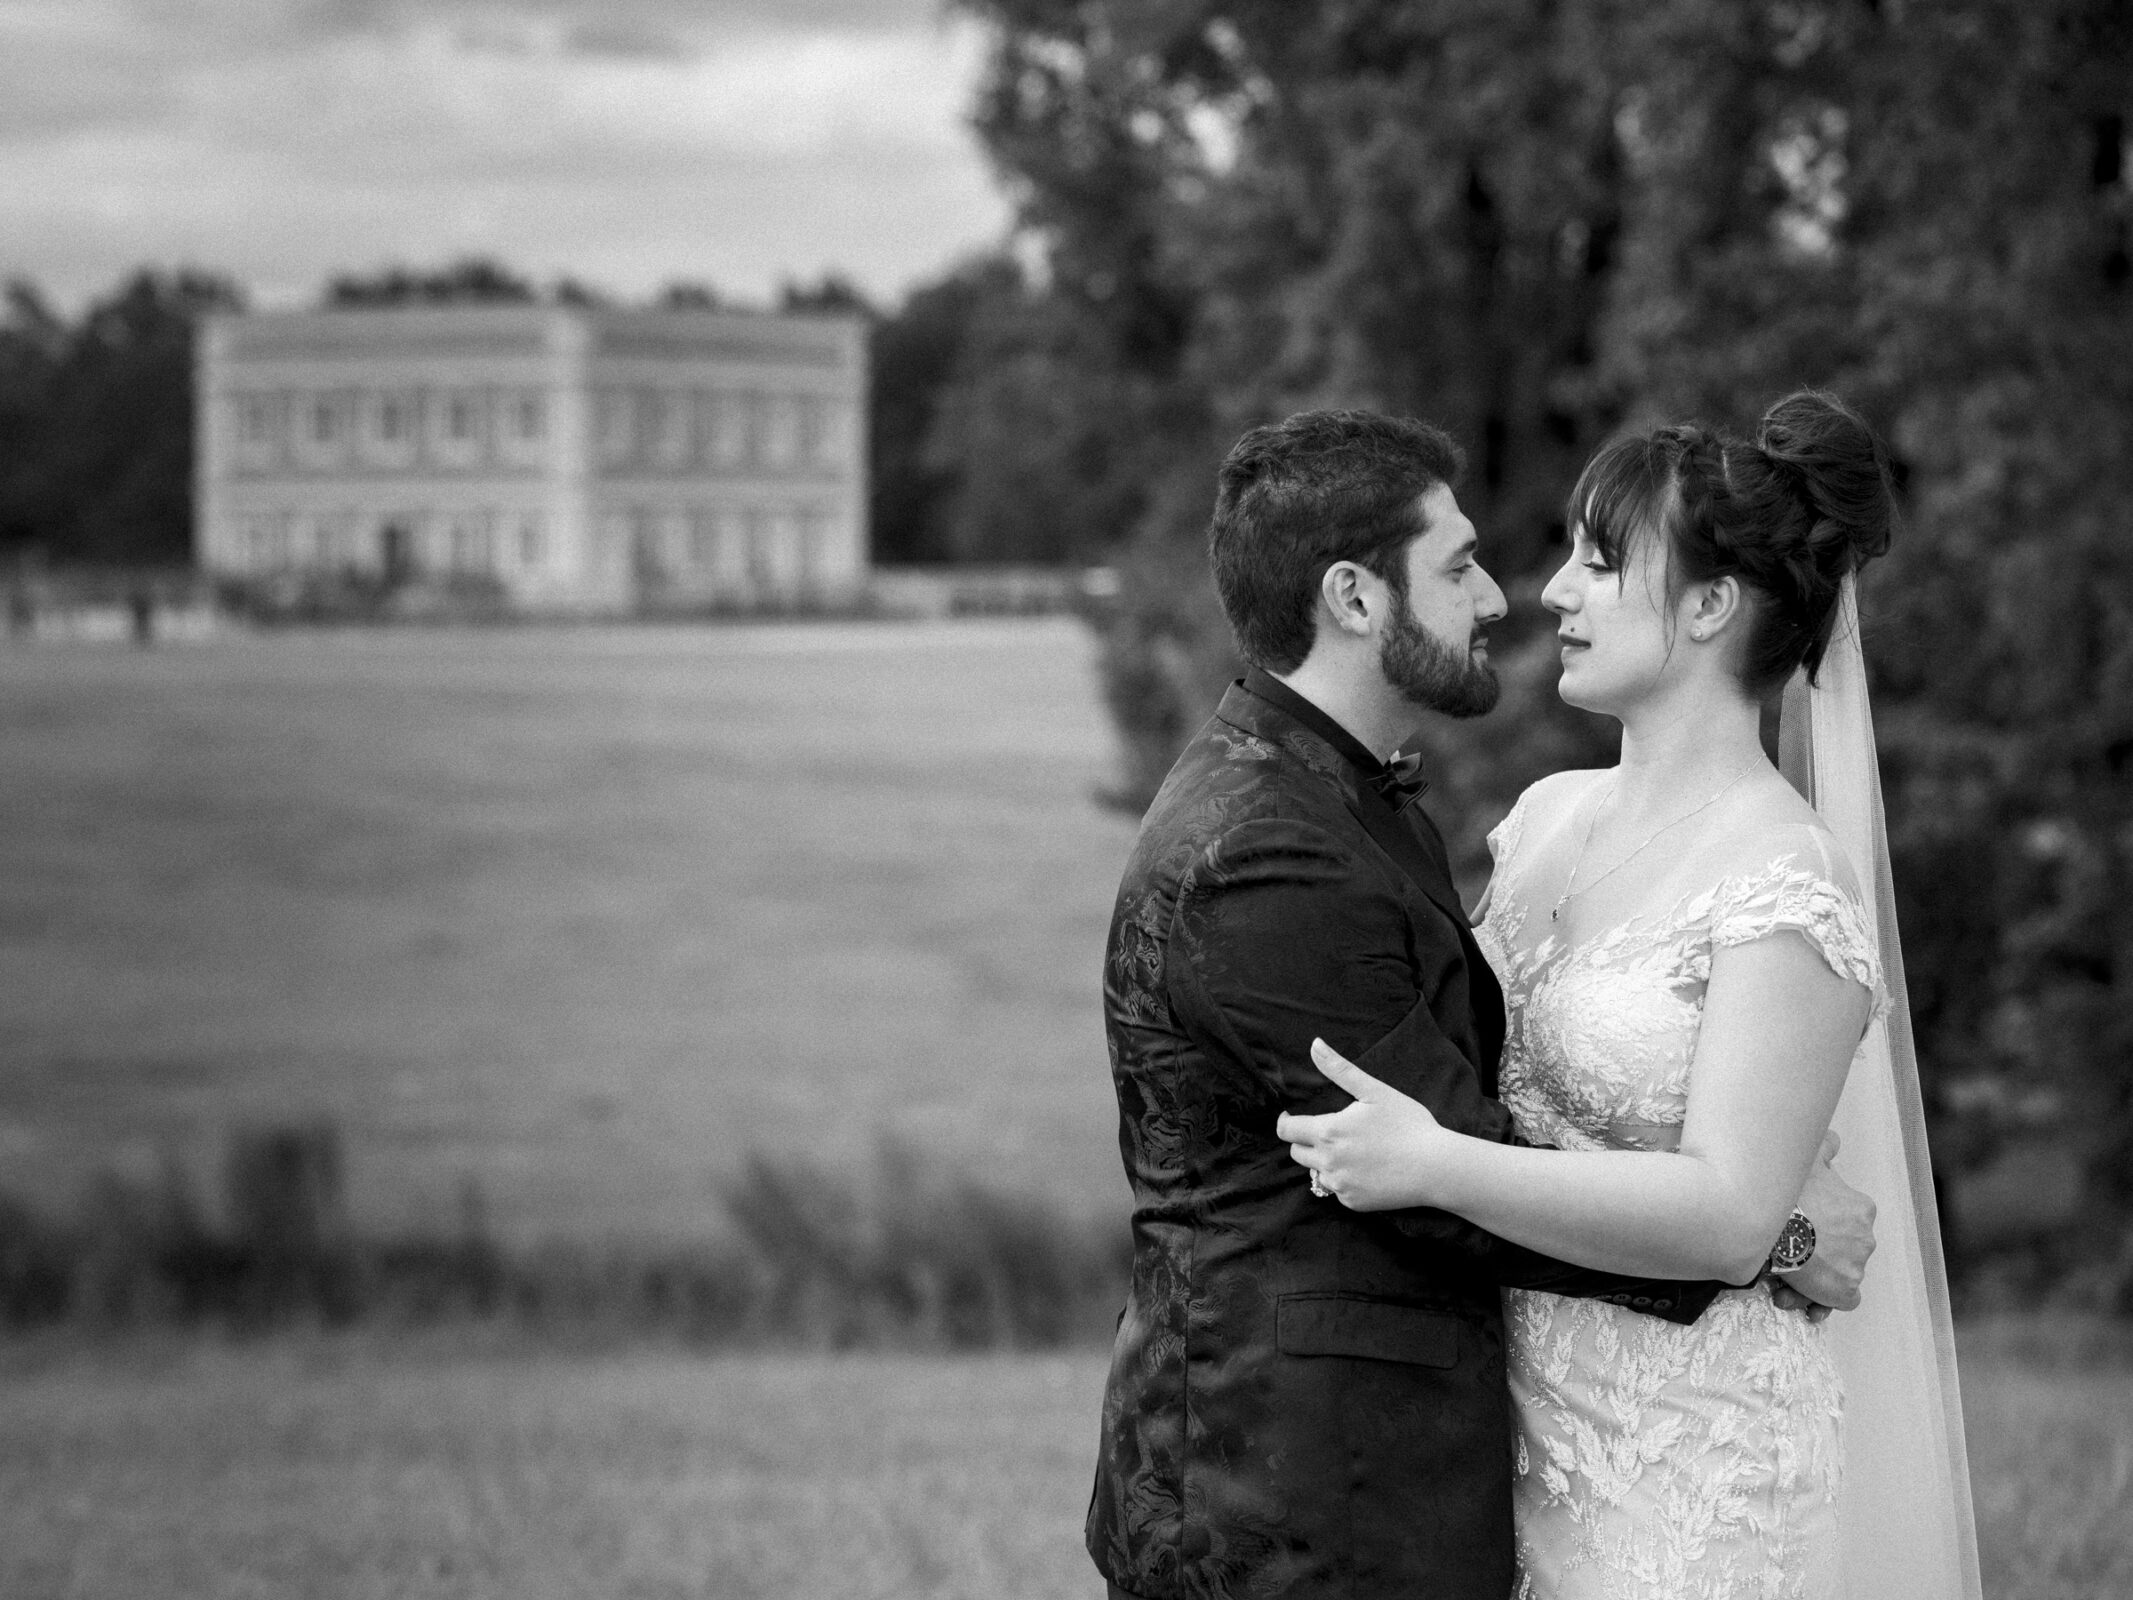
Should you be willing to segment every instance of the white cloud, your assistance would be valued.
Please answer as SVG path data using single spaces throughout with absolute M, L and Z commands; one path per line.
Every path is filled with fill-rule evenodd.
M 674 276 L 706 277 L 729 291 L 762 295 L 780 278 L 838 266 L 885 294 L 1000 235 L 1007 212 L 962 121 L 983 43 L 974 29 L 910 15 L 914 7 L 816 3 L 787 8 L 659 3 L 478 5 L 246 0 L 30 0 L 0 9 L 0 272 L 29 274 L 68 301 L 105 287 L 137 262 L 185 260 L 228 270 L 274 299 L 311 295 L 332 271 L 485 251 L 543 277 L 566 272 L 634 294 Z
M 277 151 L 321 172 L 380 169 L 467 174 L 539 161 L 557 171 L 603 169 L 623 161 L 813 154 L 831 158 L 886 147 L 965 155 L 953 108 L 962 83 L 958 54 L 925 41 L 857 42 L 828 36 L 765 40 L 691 59 L 469 51 L 442 34 L 426 32 L 390 40 L 343 39 L 291 60 L 246 60 L 194 74 L 170 113 L 135 133 L 141 143 L 177 142 L 205 151 Z

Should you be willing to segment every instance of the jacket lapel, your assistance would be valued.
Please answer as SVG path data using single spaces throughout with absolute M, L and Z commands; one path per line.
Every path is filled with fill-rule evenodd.
M 1434 824 L 1417 805 L 1402 813 L 1366 785 L 1356 767 L 1310 728 L 1239 684 L 1231 687 L 1218 708 L 1217 717 L 1249 737 L 1280 745 L 1340 792 L 1347 807 L 1369 837 L 1456 929 L 1465 959 L 1471 1012 L 1479 1031 L 1480 1060 L 1476 1063 L 1486 1093 L 1496 1093 L 1498 1059 L 1504 1035 L 1502 992 L 1493 971 L 1473 937 L 1470 921 L 1452 880 L 1446 853 Z
M 1470 1007 L 1479 1035 L 1480 1059 L 1476 1064 L 1485 1093 L 1496 1094 L 1498 1061 L 1503 1040 L 1503 1005 L 1501 987 L 1473 935 L 1471 925 L 1451 879 L 1441 840 L 1432 821 L 1416 807 L 1409 813 L 1397 813 L 1370 794 L 1350 806 L 1369 834 L 1455 926 L 1465 960 Z
M 1360 789 L 1349 796 L 1348 805 L 1366 831 L 1433 903 L 1463 929 L 1469 922 L 1449 873 L 1448 864 L 1432 823 L 1425 817 L 1396 811 L 1376 794 Z

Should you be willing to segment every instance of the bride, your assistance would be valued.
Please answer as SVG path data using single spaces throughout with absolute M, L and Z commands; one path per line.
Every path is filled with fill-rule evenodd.
M 1830 397 L 1801 392 L 1770 409 L 1753 444 L 1684 425 L 1614 442 L 1590 462 L 1570 500 L 1574 550 L 1542 594 L 1560 624 L 1563 699 L 1621 722 L 1621 763 L 1611 770 L 1561 773 L 1531 786 L 1489 838 L 1496 868 L 1476 926 L 1510 1009 L 1501 1094 L 1533 1149 L 1465 1138 L 1318 1043 L 1313 1057 L 1356 1101 L 1333 1115 L 1284 1117 L 1278 1131 L 1321 1186 L 1355 1209 L 1438 1206 L 1523 1245 L 1597 1269 L 1738 1283 L 1801 1264 L 1812 1227 L 1790 1210 L 1834 1116 L 1854 1179 L 1880 1200 L 1882 1250 L 1863 1310 L 1826 1322 L 1783 1310 L 1759 1284 L 1725 1293 L 1694 1326 L 1673 1326 L 1603 1302 L 1508 1290 L 1520 1596 L 1540 1600 L 1777 1596 L 1975 1597 L 1978 1584 L 1938 1243 L 1930 1202 L 1858 648 L 1853 574 L 1888 546 L 1892 514 L 1884 457 L 1867 427 Z M 1786 706 L 1787 775 L 1767 759 L 1759 737 L 1760 707 L 1797 677 Z

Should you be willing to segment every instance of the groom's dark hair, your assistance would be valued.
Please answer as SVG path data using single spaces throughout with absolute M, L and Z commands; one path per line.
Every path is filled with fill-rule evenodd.
M 1355 410 L 1307 411 L 1243 434 L 1222 463 L 1208 543 L 1215 582 L 1239 649 L 1248 662 L 1272 672 L 1291 672 L 1307 657 L 1314 642 L 1316 597 L 1325 570 L 1337 561 L 1354 561 L 1387 581 L 1403 605 L 1407 591 L 1404 551 L 1424 529 L 1415 503 L 1438 485 L 1454 485 L 1464 465 L 1463 452 L 1446 431 L 1416 419 Z

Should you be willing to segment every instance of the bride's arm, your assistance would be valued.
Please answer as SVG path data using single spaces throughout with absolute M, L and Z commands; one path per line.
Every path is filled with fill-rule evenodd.
M 1713 951 L 1680 1148 L 1675 1152 L 1560 1152 L 1492 1143 L 1445 1131 L 1420 1104 L 1371 1079 L 1320 1044 L 1313 1048 L 1322 1070 L 1357 1097 L 1356 1104 L 1329 1116 L 1284 1118 L 1278 1132 L 1344 1202 L 1361 1211 L 1427 1205 L 1451 1211 L 1508 1240 L 1578 1264 L 1626 1274 L 1746 1281 L 1761 1267 L 1809 1175 L 1872 1004 L 1865 986 L 1837 974 L 1801 936 L 1782 934 Z

